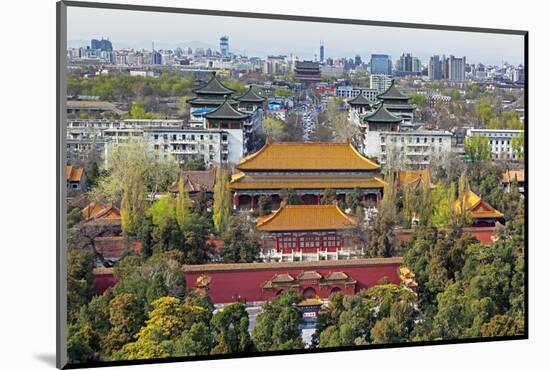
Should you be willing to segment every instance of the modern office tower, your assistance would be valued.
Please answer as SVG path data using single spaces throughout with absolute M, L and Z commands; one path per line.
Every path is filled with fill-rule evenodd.
M 320 47 L 319 58 L 321 59 L 319 59 L 322 64 L 324 61 L 324 43 L 321 39 Z
M 362 60 L 360 55 L 356 55 L 355 58 L 355 67 L 357 67 L 361 65 L 362 64 Z
M 151 64 L 158 65 L 162 64 L 162 55 L 160 52 L 153 50 L 151 56 Z
M 370 63 L 371 73 L 372 74 L 391 75 L 392 69 L 392 65 L 391 60 L 389 55 L 381 54 L 372 54 Z
M 401 54 L 403 55 L 400 57 L 398 65 L 399 65 L 398 70 L 398 71 L 406 73 L 411 73 L 412 71 L 413 60 L 413 56 L 409 53 L 405 54 Z
M 435 55 L 431 57 L 430 58 L 428 65 L 428 76 L 430 80 L 441 80 L 442 78 L 442 63 L 439 56 Z
M 412 73 L 420 73 L 422 70 L 422 65 L 420 59 L 416 57 L 413 57 L 412 60 Z
M 97 50 L 106 51 L 110 52 L 113 51 L 112 44 L 108 39 L 104 39 L 102 38 L 101 40 L 93 39 L 91 41 L 91 49 Z
M 449 74 L 448 79 L 452 81 L 464 81 L 465 79 L 466 57 L 457 58 L 452 55 L 447 59 L 448 67 Z
M 222 36 L 220 39 L 220 52 L 222 56 L 223 57 L 227 57 L 229 53 L 229 40 L 228 36 Z

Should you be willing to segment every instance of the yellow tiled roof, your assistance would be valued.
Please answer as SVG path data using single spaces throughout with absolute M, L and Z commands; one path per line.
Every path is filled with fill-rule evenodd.
M 355 176 L 296 176 L 249 176 L 241 172 L 232 176 L 230 187 L 233 189 L 323 189 L 349 189 L 358 188 L 362 189 L 367 188 L 384 188 L 385 182 L 377 177 Z
M 518 182 L 524 182 L 525 178 L 525 173 L 524 169 L 519 169 L 521 170 L 507 170 L 503 175 L 502 183 L 510 183 L 514 181 L 514 180 Z
M 298 307 L 311 306 L 322 305 L 323 303 L 323 301 L 318 297 L 312 297 L 314 298 L 309 298 L 302 301 L 297 304 Z
M 471 217 L 476 218 L 502 218 L 504 215 L 500 212 L 492 207 L 491 205 L 484 201 L 476 194 L 470 191 L 464 195 L 463 199 L 458 199 L 455 201 L 453 206 L 456 213 L 461 213 L 463 205 L 464 206 L 464 210 L 470 213 Z M 485 209 L 477 209 L 479 208 L 487 208 Z
M 397 176 L 398 186 L 412 185 L 416 185 L 423 181 L 427 182 L 428 185 L 431 185 L 431 176 L 429 170 L 425 169 L 426 170 L 397 170 Z
M 343 212 L 335 205 L 284 205 L 268 217 L 264 217 L 258 220 L 256 226 L 259 231 L 286 231 L 309 230 L 335 230 L 349 228 L 357 224 L 357 221 Z
M 83 218 L 87 220 L 108 219 L 117 219 L 117 220 L 121 218 L 120 211 L 115 207 L 111 205 L 104 205 L 96 202 L 92 202 L 82 210 L 82 214 Z
M 362 155 L 349 143 L 294 142 L 267 142 L 265 146 L 257 152 L 248 156 L 243 158 L 235 167 L 240 170 L 378 170 L 380 166 Z
M 66 166 L 66 177 L 67 181 L 74 182 L 80 182 L 82 176 L 84 172 L 84 169 L 82 168 L 69 165 L 70 166 Z

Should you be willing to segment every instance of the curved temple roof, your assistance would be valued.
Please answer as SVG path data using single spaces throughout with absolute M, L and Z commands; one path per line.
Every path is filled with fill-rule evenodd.
M 332 203 L 331 205 L 283 205 L 276 212 L 264 217 L 258 218 L 256 226 L 258 230 L 266 232 L 275 231 L 324 230 L 333 230 L 346 229 L 355 226 L 358 221 L 347 215 Z
M 268 141 L 262 149 L 255 153 L 243 158 L 235 167 L 240 170 L 290 171 L 339 170 L 339 171 L 354 170 L 377 170 L 381 167 L 374 162 L 363 156 L 349 143 L 293 142 L 270 142 Z
M 402 121 L 402 118 L 396 116 L 391 113 L 385 108 L 384 104 L 381 104 L 376 110 L 375 112 L 371 114 L 364 117 L 363 120 L 370 123 L 398 123 Z
M 398 100 L 407 100 L 410 98 L 405 95 L 399 91 L 395 85 L 395 80 L 392 80 L 392 82 L 390 86 L 387 90 L 382 93 L 378 95 L 378 98 L 384 100 L 386 99 L 391 100 L 395 99 Z
M 204 115 L 207 119 L 212 119 L 233 120 L 240 120 L 248 118 L 250 115 L 246 113 L 241 112 L 232 107 L 228 100 L 226 99 L 223 104 L 213 111 L 209 112 Z
M 242 96 L 234 98 L 240 102 L 261 103 L 265 101 L 266 99 L 258 94 L 257 94 L 253 89 L 251 85 L 248 90 Z
M 348 104 L 352 105 L 365 106 L 370 105 L 368 106 L 373 105 L 373 102 L 372 102 L 365 97 L 362 93 L 360 93 L 354 98 L 348 101 Z
M 215 71 L 210 79 L 207 84 L 192 91 L 198 95 L 202 94 L 225 95 L 229 95 L 235 92 L 235 90 L 228 88 L 222 84 L 216 76 Z

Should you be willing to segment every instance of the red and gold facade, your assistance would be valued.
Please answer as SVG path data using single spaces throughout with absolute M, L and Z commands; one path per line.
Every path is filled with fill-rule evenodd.
M 263 260 L 294 261 L 348 258 L 363 253 L 356 250 L 354 240 L 350 232 L 357 224 L 357 220 L 341 211 L 336 204 L 324 205 L 283 205 L 277 211 L 271 214 L 257 219 L 256 229 L 263 234 L 261 238 L 262 248 L 262 256 Z
M 235 167 L 239 172 L 233 175 L 230 185 L 233 193 L 233 201 L 234 209 L 245 210 L 250 210 L 255 208 L 261 195 L 268 196 L 272 199 L 272 209 L 279 208 L 283 191 L 293 191 L 303 204 L 310 205 L 320 204 L 322 200 L 322 195 L 327 188 L 335 191 L 339 200 L 344 200 L 347 195 L 358 189 L 364 201 L 375 204 L 382 199 L 384 182 L 380 177 L 380 166 L 376 163 L 363 156 L 349 143 L 287 142 L 272 142 L 268 141 L 264 147 L 257 152 L 242 159 Z

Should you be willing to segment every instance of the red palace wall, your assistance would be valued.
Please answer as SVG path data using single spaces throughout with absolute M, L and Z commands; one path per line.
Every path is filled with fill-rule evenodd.
M 114 276 L 112 268 L 97 268 L 93 271 L 95 287 L 96 294 L 100 295 L 105 291 L 114 286 L 118 282 L 118 278 Z
M 356 281 L 355 286 L 342 284 L 321 284 L 317 281 L 300 281 L 300 287 L 296 289 L 300 295 L 306 288 L 313 288 L 318 296 L 323 299 L 328 297 L 333 289 L 337 288 L 346 294 L 355 294 L 360 290 L 374 286 L 383 278 L 387 278 L 391 283 L 400 284 L 398 269 L 402 262 L 402 258 L 390 258 L 386 259 L 373 259 L 306 262 L 272 263 L 256 263 L 244 265 L 222 265 L 224 264 L 185 266 L 186 288 L 195 288 L 197 278 L 202 275 L 210 276 L 209 294 L 214 304 L 230 303 L 239 300 L 247 302 L 264 301 L 274 297 L 279 291 L 288 288 L 276 287 L 269 290 L 263 288 L 264 284 L 278 274 L 289 274 L 296 279 L 303 271 L 315 271 L 326 278 L 331 272 L 343 272 Z M 236 266 L 233 270 L 232 266 Z

